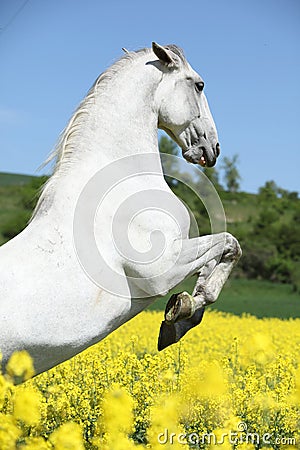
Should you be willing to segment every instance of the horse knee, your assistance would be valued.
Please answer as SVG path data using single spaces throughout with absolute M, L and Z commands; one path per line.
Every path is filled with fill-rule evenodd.
M 225 246 L 222 258 L 222 261 L 238 261 L 242 255 L 242 251 L 240 245 L 238 241 L 234 236 L 227 232 L 226 233 L 226 239 Z
M 210 289 L 206 289 L 205 292 L 205 297 L 204 295 L 205 301 L 205 305 L 210 305 L 216 302 L 218 296 L 214 294 L 216 293 L 211 292 L 211 290 Z

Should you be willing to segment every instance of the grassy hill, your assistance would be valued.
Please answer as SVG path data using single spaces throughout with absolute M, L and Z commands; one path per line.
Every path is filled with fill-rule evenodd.
M 14 186 L 21 186 L 25 184 L 30 182 L 32 180 L 33 176 L 29 175 L 21 174 L 10 173 L 0 172 L 0 186 L 4 186 L 4 187 L 13 185 Z
M 210 305 L 208 308 L 239 315 L 246 314 L 250 314 L 259 318 L 266 317 L 276 317 L 286 319 L 300 317 L 300 297 L 298 293 L 293 292 L 291 286 L 287 284 L 274 283 L 264 280 L 254 280 L 230 278 L 224 287 L 217 301 L 214 305 Z M 167 302 L 172 294 L 184 291 L 192 292 L 197 278 L 191 277 L 171 291 L 168 295 L 159 299 L 148 308 L 151 310 L 164 310 Z
M 0 172 L 0 245 L 7 241 L 24 228 L 30 217 L 35 205 L 41 185 L 46 181 L 47 177 L 43 176 L 39 177 L 30 175 L 6 173 Z
M 3 234 L 3 230 L 6 224 L 12 222 L 18 214 L 23 207 L 20 203 L 20 199 L 22 194 L 22 190 L 26 184 L 30 183 L 33 177 L 28 175 L 7 173 L 0 172 L 0 245 L 7 240 Z

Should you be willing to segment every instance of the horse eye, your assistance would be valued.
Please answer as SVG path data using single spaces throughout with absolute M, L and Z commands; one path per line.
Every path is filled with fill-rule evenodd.
M 202 80 L 201 82 L 197 82 L 195 83 L 195 87 L 197 92 L 202 92 L 204 88 L 204 83 Z

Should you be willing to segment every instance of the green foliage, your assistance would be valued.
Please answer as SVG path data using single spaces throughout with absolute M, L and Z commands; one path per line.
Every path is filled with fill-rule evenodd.
M 203 167 L 203 172 L 208 179 L 210 180 L 217 190 L 218 190 L 222 189 L 219 178 L 219 174 L 216 168 L 214 167 L 209 168 L 205 167 L 204 169 Z
M 165 153 L 177 156 L 179 155 L 179 149 L 175 142 L 171 140 L 166 136 L 162 136 L 160 139 L 159 144 L 159 149 L 161 153 Z
M 263 280 L 235 279 L 231 277 L 224 287 L 217 302 L 206 309 L 215 309 L 237 315 L 246 314 L 250 314 L 260 318 L 265 317 L 277 317 L 281 318 L 300 317 L 300 308 L 299 293 L 292 289 L 290 285 L 285 284 L 281 284 Z M 172 290 L 167 296 L 159 298 L 155 303 L 148 307 L 149 310 L 159 310 L 164 311 L 166 303 L 172 293 L 177 293 L 183 291 L 192 292 L 196 281 L 196 277 L 191 277 Z M 299 283 L 300 277 L 298 272 L 298 281 Z
M 259 201 L 271 201 L 277 198 L 279 193 L 279 189 L 275 182 L 272 179 L 271 181 L 267 181 L 264 186 L 259 188 L 258 197 Z
M 38 177 L 33 177 L 29 183 L 22 189 L 22 193 L 20 199 L 20 203 L 23 208 L 31 212 L 35 207 L 42 187 L 46 182 L 49 178 L 46 176 L 42 176 Z
M 20 212 L 15 214 L 11 219 L 5 222 L 2 226 L 2 234 L 6 240 L 8 240 L 12 238 L 21 232 L 26 226 L 29 220 L 31 215 L 29 211 L 25 210 L 21 210 Z
M 300 280 L 300 274 L 298 268 L 300 265 L 300 219 L 299 200 L 287 200 L 287 198 L 278 198 L 270 193 L 274 190 L 269 191 L 261 190 L 258 204 L 257 213 L 254 217 L 251 217 L 251 227 L 246 236 L 242 236 L 241 242 L 243 250 L 243 256 L 240 264 L 245 275 L 250 278 L 267 279 L 274 281 L 293 284 L 295 290 L 299 290 Z M 237 228 L 235 235 L 239 238 L 239 228 Z
M 21 186 L 26 184 L 31 181 L 32 177 L 33 176 L 21 174 L 8 173 L 0 172 L 0 186 Z
M 246 239 L 239 239 L 243 250 L 243 255 L 239 264 L 239 266 L 242 270 L 242 274 L 249 278 L 266 279 L 270 279 L 271 273 L 269 265 L 271 260 L 277 256 L 277 251 L 275 246 L 266 239 L 264 240 L 259 240 L 252 238 L 247 237 Z M 238 234 L 236 232 L 236 237 Z
M 232 158 L 226 157 L 223 158 L 222 169 L 223 167 L 224 173 L 224 178 L 227 190 L 230 192 L 236 192 L 239 190 L 241 177 L 237 168 L 238 159 L 238 155 L 236 153 Z
M 164 165 L 163 169 L 165 176 L 165 178 L 169 186 L 172 187 L 177 185 L 176 174 L 178 171 L 178 164 L 175 158 L 164 159 Z M 169 139 L 165 136 L 161 136 L 159 143 L 160 152 L 169 155 L 178 156 L 179 152 L 178 147 L 173 141 Z M 176 178 L 169 177 L 165 174 L 174 174 Z
M 9 192 L 11 196 L 16 199 L 13 210 L 8 214 L 5 215 L 1 220 L 1 225 L 0 229 L 4 242 L 12 238 L 21 232 L 26 226 L 30 218 L 37 201 L 40 189 L 49 177 L 44 176 L 38 177 L 33 177 L 21 178 L 27 182 L 16 186 L 11 185 L 10 181 L 11 177 L 5 177 L 1 184 L 1 175 L 0 177 L 0 185 L 3 185 L 2 190 Z M 8 181 L 7 187 L 5 188 L 4 181 Z

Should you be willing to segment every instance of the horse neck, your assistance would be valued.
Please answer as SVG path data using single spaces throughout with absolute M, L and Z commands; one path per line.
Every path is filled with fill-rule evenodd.
M 65 148 L 58 166 L 41 196 L 37 210 L 33 220 L 44 218 L 48 219 L 55 217 L 56 222 L 67 221 L 67 214 L 71 220 L 79 194 L 92 176 L 99 170 L 111 162 L 126 156 L 142 153 L 156 153 L 159 160 L 159 154 L 157 140 L 157 123 L 158 113 L 155 107 L 155 92 L 160 80 L 159 71 L 154 68 L 145 66 L 149 56 L 145 55 L 130 63 L 118 73 L 94 86 L 71 120 L 66 130 L 69 134 L 63 143 Z
M 130 67 L 122 71 L 108 82 L 106 88 L 96 96 L 94 116 L 96 120 L 95 126 L 96 132 L 94 138 L 94 143 L 91 143 L 94 147 L 93 155 L 101 161 L 110 162 L 123 157 L 139 153 L 157 152 L 157 111 L 155 111 L 154 96 L 159 80 L 158 74 L 152 69 L 145 68 L 144 57 L 135 62 L 131 63 Z

